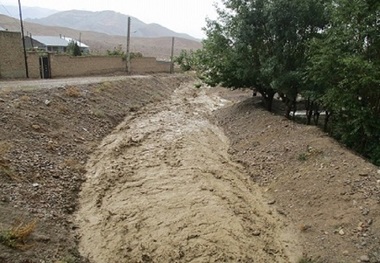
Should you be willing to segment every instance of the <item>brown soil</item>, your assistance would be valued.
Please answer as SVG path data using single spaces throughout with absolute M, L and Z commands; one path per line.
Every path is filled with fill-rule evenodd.
M 0 91 L 0 231 L 8 229 L 18 221 L 27 223 L 37 219 L 37 227 L 21 248 L 13 249 L 0 244 L 0 262 L 262 262 L 297 262 L 302 257 L 319 258 L 321 262 L 380 262 L 379 228 L 380 176 L 377 168 L 344 148 L 316 128 L 293 123 L 280 116 L 271 114 L 261 109 L 259 98 L 251 98 L 251 92 L 238 90 L 194 88 L 186 76 L 155 76 L 56 88 L 10 91 Z

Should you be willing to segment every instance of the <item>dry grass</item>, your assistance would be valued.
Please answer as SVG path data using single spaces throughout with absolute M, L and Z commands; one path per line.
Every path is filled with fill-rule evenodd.
M 26 239 L 32 234 L 36 227 L 37 222 L 38 221 L 34 220 L 27 223 L 26 223 L 22 221 L 18 221 L 14 226 L 7 230 L 1 231 L 0 234 L 0 243 L 11 248 L 23 250 L 29 249 L 31 246 L 26 243 Z
M 67 114 L 69 112 L 69 108 L 64 104 L 62 103 L 60 103 L 56 105 L 56 109 L 57 109 L 59 113 L 63 114 Z
M 0 142 L 0 176 L 4 176 L 14 180 L 20 180 L 20 178 L 17 178 L 16 174 L 10 166 L 10 162 L 5 158 L 6 154 L 7 154 L 11 147 L 11 144 L 7 142 L 1 141 Z
M 4 141 L 0 141 L 0 159 L 4 157 L 10 149 L 11 148 L 11 144 L 8 142 Z
M 29 102 L 30 101 L 30 97 L 28 96 L 24 95 L 20 97 L 20 101 L 25 102 Z
M 308 145 L 306 150 L 307 151 L 299 154 L 297 159 L 300 161 L 306 161 L 313 157 L 319 156 L 319 155 L 323 154 L 323 151 L 312 147 Z
M 92 110 L 92 114 L 98 118 L 102 119 L 106 117 L 106 113 L 102 110 L 97 108 L 97 109 Z
M 78 87 L 72 86 L 70 86 L 66 88 L 65 92 L 66 96 L 74 98 L 80 97 L 81 95 L 81 93 Z
M 98 84 L 95 89 L 96 92 L 102 92 L 108 89 L 112 88 L 113 84 L 109 81 L 105 81 L 103 82 Z

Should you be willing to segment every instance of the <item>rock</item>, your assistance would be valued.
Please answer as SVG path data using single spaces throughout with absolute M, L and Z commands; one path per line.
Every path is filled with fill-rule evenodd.
M 370 262 L 370 258 L 366 255 L 364 255 L 360 257 L 360 262 Z
M 41 126 L 37 125 L 32 125 L 32 128 L 35 130 L 40 130 L 41 128 Z
M 272 205 L 276 203 L 276 200 L 272 199 L 274 200 L 270 200 L 266 203 L 269 205 Z
M 359 173 L 359 176 L 365 177 L 368 176 L 368 173 Z
M 362 211 L 362 215 L 366 216 L 367 215 L 368 215 L 370 211 L 368 210 L 370 209 L 364 208 Z
M 345 256 L 348 256 L 349 255 L 349 251 L 345 250 L 345 252 L 344 250 L 342 254 Z
M 43 235 L 39 234 L 37 235 L 36 233 L 34 236 L 34 240 L 38 242 L 47 242 L 51 240 L 52 239 L 48 236 Z
M 48 100 L 44 100 L 46 101 L 44 102 L 46 106 L 50 106 L 51 102 L 51 101 L 47 99 Z
M 32 186 L 34 187 L 38 187 L 41 186 L 37 183 L 33 183 Z
M 260 236 L 261 234 L 262 233 L 258 230 L 256 230 L 253 232 L 253 236 Z
M 341 229 L 337 232 L 340 233 L 338 234 L 342 236 L 346 234 L 345 233 L 343 229 Z

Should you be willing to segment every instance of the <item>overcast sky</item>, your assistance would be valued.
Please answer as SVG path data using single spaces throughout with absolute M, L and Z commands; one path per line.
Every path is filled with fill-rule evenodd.
M 181 33 L 187 33 L 195 37 L 200 38 L 205 37 L 201 29 L 205 24 L 206 16 L 212 19 L 216 19 L 216 12 L 213 4 L 216 2 L 220 4 L 221 0 L 21 0 L 22 6 L 35 6 L 63 11 L 75 9 L 93 11 L 113 10 L 122 13 L 136 17 L 146 23 L 157 23 L 168 28 Z M 18 5 L 18 0 L 0 0 L 0 4 L 5 5 Z

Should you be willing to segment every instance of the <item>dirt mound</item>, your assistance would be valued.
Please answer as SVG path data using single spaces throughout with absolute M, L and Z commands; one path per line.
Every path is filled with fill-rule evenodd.
M 252 182 L 241 166 L 231 161 L 228 152 L 229 142 L 220 129 L 208 120 L 208 114 L 226 102 L 215 96 L 206 96 L 205 91 L 199 92 L 190 84 L 182 86 L 174 92 L 171 99 L 163 103 L 146 107 L 120 124 L 115 132 L 105 138 L 87 165 L 87 180 L 81 193 L 81 205 L 77 215 L 80 237 L 80 247 L 83 255 L 87 256 L 92 262 L 269 262 L 293 262 L 300 254 L 296 238 L 292 235 L 291 226 L 269 207 L 261 195 L 260 190 Z
M 217 114 L 218 124 L 223 126 L 225 131 L 231 142 L 231 149 L 232 159 L 244 165 L 249 172 L 253 180 L 265 190 L 267 195 L 272 197 L 276 202 L 277 210 L 286 218 L 292 221 L 298 228 L 298 233 L 303 245 L 303 250 L 305 254 L 322 262 L 380 262 L 380 213 L 379 209 L 380 197 L 380 176 L 378 168 L 348 150 L 329 137 L 316 127 L 301 125 L 288 120 L 283 117 L 272 114 L 262 109 L 259 98 L 251 98 L 232 106 L 221 110 Z M 230 96 L 225 91 L 221 91 L 222 96 Z

